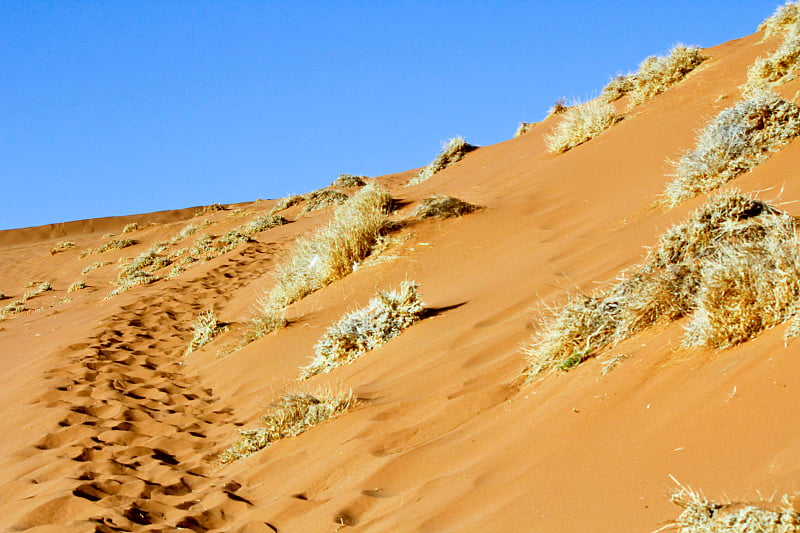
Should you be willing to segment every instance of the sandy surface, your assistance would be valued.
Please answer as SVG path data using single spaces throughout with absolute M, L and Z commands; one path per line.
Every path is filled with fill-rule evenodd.
M 557 158 L 545 153 L 543 139 L 557 119 L 545 120 L 523 136 L 477 150 L 421 185 L 403 187 L 413 171 L 378 178 L 403 205 L 395 218 L 405 218 L 422 198 L 434 193 L 453 195 L 488 208 L 460 219 L 411 222 L 397 232 L 398 243 L 352 274 L 289 307 L 290 327 L 266 336 L 231 356 L 218 356 L 259 296 L 271 285 L 271 270 L 298 237 L 325 223 L 332 210 L 301 214 L 299 205 L 282 213 L 292 222 L 258 234 L 253 241 L 167 281 L 162 280 L 106 300 L 120 257 L 135 257 L 156 242 L 170 239 L 189 223 L 214 222 L 201 232 L 217 235 L 270 210 L 273 200 L 233 206 L 246 212 L 221 211 L 196 216 L 193 209 L 0 232 L 0 291 L 16 300 L 30 281 L 51 281 L 53 289 L 27 301 L 31 310 L 0 322 L 0 526 L 9 531 L 374 531 L 549 531 L 649 532 L 667 523 L 680 512 L 668 499 L 675 480 L 702 489 L 708 497 L 751 500 L 800 491 L 800 436 L 793 415 L 800 408 L 798 342 L 784 343 L 780 326 L 735 349 L 716 352 L 680 349 L 681 323 L 649 330 L 567 373 L 551 374 L 521 386 L 519 376 L 526 363 L 519 348 L 535 331 L 536 308 L 561 303 L 572 290 L 592 291 L 612 282 L 621 270 L 639 263 L 663 231 L 703 203 L 700 197 L 667 213 L 652 206 L 668 181 L 672 160 L 693 145 L 696 131 L 720 110 L 737 101 L 748 65 L 779 42 L 754 35 L 709 49 L 712 58 L 680 84 L 632 112 L 619 125 Z M 404 279 L 416 280 L 428 307 L 439 311 L 353 363 L 298 385 L 298 368 L 308 363 L 316 340 L 344 313 L 366 303 L 376 290 L 394 288 Z M 265 405 L 287 390 L 328 384 L 353 389 L 363 403 L 355 410 L 231 465 L 219 466 L 215 456 L 237 439 L 237 429 L 254 426 Z M 758 168 L 731 183 L 800 215 L 800 183 L 795 178 L 800 145 L 795 141 Z M 211 306 L 234 327 L 200 350 L 184 357 L 196 315 Z M 139 223 L 135 247 L 79 257 L 133 220 Z M 601 363 L 621 353 L 631 356 L 605 376 Z M 76 242 L 76 248 L 51 256 L 49 249 L 64 239 Z M 84 266 L 101 259 L 115 263 L 81 275 Z M 780 87 L 783 97 L 793 97 L 800 81 Z M 68 294 L 66 287 L 81 278 L 88 288 Z

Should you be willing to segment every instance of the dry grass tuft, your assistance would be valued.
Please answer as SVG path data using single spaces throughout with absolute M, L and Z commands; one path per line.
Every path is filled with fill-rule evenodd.
M 484 207 L 469 203 L 452 196 L 434 195 L 423 200 L 413 213 L 413 216 L 421 220 L 434 217 L 439 218 L 450 218 L 459 217 L 484 208 Z
M 556 154 L 565 152 L 593 138 L 623 119 L 616 111 L 612 105 L 603 102 L 598 99 L 570 107 L 563 114 L 563 118 L 555 127 L 552 133 L 545 137 L 545 143 L 549 152 Z
M 269 446 L 276 441 L 301 434 L 314 426 L 343 413 L 355 406 L 357 402 L 352 392 L 318 391 L 314 393 L 306 392 L 287 393 L 272 404 L 262 419 L 262 427 L 256 429 L 240 431 L 241 436 L 238 442 L 220 454 L 219 461 L 225 464 L 244 458 Z
M 630 89 L 631 107 L 641 104 L 662 93 L 685 78 L 688 74 L 709 57 L 702 55 L 701 50 L 697 47 L 678 44 L 672 49 L 668 55 L 662 57 L 652 56 L 645 59 L 641 64 L 638 71 L 631 78 L 633 87 Z
M 366 185 L 366 176 L 361 175 L 357 175 L 342 173 L 337 178 L 331 185 L 333 187 L 343 187 L 347 188 L 352 187 L 362 187 Z
M 657 323 L 691 315 L 684 339 L 686 345 L 719 348 L 738 344 L 789 318 L 800 295 L 800 243 L 792 217 L 758 200 L 733 192 L 718 197 L 695 212 L 687 221 L 668 230 L 660 239 L 658 246 L 650 252 L 644 264 L 629 271 L 609 290 L 594 296 L 578 295 L 544 321 L 541 332 L 525 350 L 529 362 L 528 375 L 555 368 L 566 370 L 579 364 L 605 347 L 620 342 Z
M 289 208 L 305 200 L 305 195 L 295 195 L 286 197 L 279 200 L 271 210 L 271 213 L 277 213 L 284 210 Z
M 772 509 L 751 505 L 711 502 L 700 493 L 688 487 L 682 486 L 672 494 L 671 501 L 683 509 L 678 519 L 668 527 L 683 533 L 794 533 L 800 531 L 800 514 L 796 512 L 788 498 L 784 496 L 782 506 Z
M 193 326 L 194 334 L 189 346 L 186 351 L 187 354 L 191 353 L 210 342 L 220 333 L 228 328 L 218 321 L 213 309 L 209 309 L 199 314 Z
M 135 222 L 128 224 L 123 228 L 122 233 L 125 234 L 131 233 L 136 231 L 140 228 L 139 227 L 138 223 Z
M 226 207 L 218 203 L 214 203 L 203 207 L 201 211 L 196 212 L 194 215 L 196 217 L 215 212 L 222 211 L 226 210 Z
M 73 248 L 77 245 L 73 242 L 69 241 L 63 241 L 57 243 L 54 247 L 50 249 L 50 254 L 53 255 Z
M 75 292 L 82 289 L 86 288 L 86 285 L 84 281 L 80 280 L 79 280 L 75 282 L 74 282 L 69 286 L 68 291 L 69 292 Z
M 531 130 L 536 124 L 535 122 L 525 123 L 527 122 L 521 122 L 518 127 L 514 134 L 514 138 L 524 134 Z
M 758 27 L 759 32 L 764 30 L 765 38 L 783 33 L 796 28 L 800 22 L 800 2 L 793 1 L 789 1 L 777 9 L 774 14 L 763 21 Z
M 397 291 L 380 292 L 364 307 L 346 315 L 327 331 L 315 346 L 315 356 L 309 365 L 302 368 L 300 379 L 305 379 L 321 373 L 326 373 L 338 367 L 351 362 L 365 353 L 384 344 L 421 319 L 425 309 L 424 304 L 417 292 L 417 284 L 405 280 Z
M 676 164 L 675 179 L 668 185 L 664 194 L 664 201 L 670 208 L 685 200 L 717 188 L 768 159 L 771 153 L 784 145 L 800 133 L 800 107 L 783 100 L 769 92 L 762 92 L 723 111 L 700 133 L 695 149 L 684 154 Z
M 567 111 L 569 108 L 566 104 L 566 98 L 561 98 L 556 101 L 554 105 L 549 108 L 545 118 L 549 118 L 553 116 L 561 114 Z
M 789 75 L 796 72 L 800 58 L 800 27 L 796 27 L 788 33 L 782 43 L 771 55 L 757 59 L 749 69 L 747 75 L 747 81 L 743 88 L 750 92 L 769 87 L 787 80 Z
M 91 271 L 113 263 L 110 261 L 99 261 L 91 264 L 84 268 L 82 271 L 83 274 L 87 273 Z
M 600 100 L 606 103 L 613 103 L 632 91 L 634 88 L 634 82 L 632 73 L 627 75 L 618 75 L 611 79 L 607 85 L 603 89 L 599 97 Z
M 441 153 L 427 166 L 418 172 L 408 183 L 409 186 L 418 184 L 424 182 L 438 172 L 459 161 L 468 153 L 478 148 L 468 143 L 460 136 L 448 140 L 443 146 Z
M 303 209 L 303 213 L 324 209 L 331 207 L 340 205 L 344 203 L 349 199 L 348 195 L 340 191 L 332 189 L 325 189 L 313 192 L 305 195 L 307 202 Z
M 80 257 L 84 257 L 88 255 L 105 252 L 105 251 L 113 249 L 121 249 L 132 246 L 138 244 L 138 241 L 130 239 L 113 239 L 103 244 L 96 248 L 83 252 Z

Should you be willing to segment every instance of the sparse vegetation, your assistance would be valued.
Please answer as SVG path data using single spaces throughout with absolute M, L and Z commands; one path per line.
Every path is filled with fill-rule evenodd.
M 334 181 L 331 185 L 333 187 L 343 187 L 347 188 L 352 187 L 362 187 L 366 185 L 366 176 L 361 175 L 357 175 L 342 173 Z
M 597 99 L 588 102 L 571 106 L 563 113 L 563 117 L 551 134 L 545 137 L 545 144 L 550 152 L 556 154 L 565 152 L 593 138 L 623 119 L 616 111 L 613 106 Z
M 630 91 L 631 106 L 639 105 L 662 93 L 685 78 L 688 74 L 708 58 L 697 47 L 678 44 L 672 49 L 668 55 L 662 57 L 652 56 L 645 59 L 641 64 L 638 71 L 630 79 L 633 85 Z
M 305 195 L 291 195 L 293 196 L 286 197 L 279 200 L 271 210 L 271 213 L 277 213 L 284 210 L 289 208 L 305 200 Z
M 82 270 L 82 273 L 85 274 L 91 271 L 113 263 L 110 261 L 99 261 L 91 264 L 86 267 Z
M 25 287 L 32 287 L 36 285 L 35 289 L 26 292 L 23 296 L 23 300 L 28 300 L 38 295 L 48 291 L 52 290 L 51 282 L 45 281 L 43 282 L 28 282 Z
M 218 203 L 214 203 L 209 205 L 204 206 L 201 211 L 195 213 L 194 216 L 196 217 L 220 211 L 225 211 L 226 207 Z
M 556 101 L 554 105 L 549 108 L 547 113 L 546 118 L 549 118 L 553 116 L 561 114 L 567 111 L 569 108 L 566 104 L 566 98 L 563 97 Z
M 85 251 L 81 254 L 81 257 L 104 252 L 113 249 L 123 249 L 138 244 L 138 241 L 131 239 L 112 239 L 96 248 Z
M 695 149 L 684 154 L 676 164 L 675 179 L 668 185 L 664 195 L 665 204 L 672 207 L 685 200 L 714 189 L 731 180 L 768 159 L 771 153 L 784 145 L 800 133 L 800 107 L 783 100 L 771 93 L 763 92 L 721 112 L 700 134 Z
M 84 281 L 80 280 L 74 282 L 68 287 L 68 292 L 75 292 L 82 289 L 86 288 L 86 285 Z
M 448 140 L 443 146 L 441 153 L 427 166 L 420 171 L 409 181 L 408 185 L 415 185 L 424 182 L 438 172 L 451 165 L 459 161 L 468 153 L 478 148 L 468 143 L 460 136 Z
M 209 309 L 199 314 L 193 326 L 194 334 L 186 353 L 191 353 L 210 342 L 220 333 L 228 328 L 218 321 L 213 309 Z
M 697 211 L 685 222 L 666 231 L 643 265 L 630 270 L 609 290 L 596 296 L 578 295 L 544 321 L 541 332 L 525 350 L 530 364 L 527 373 L 531 375 L 551 368 L 570 369 L 605 347 L 626 339 L 661 320 L 672 320 L 691 315 L 683 342 L 688 346 L 727 347 L 747 340 L 760 332 L 789 318 L 800 295 L 800 261 L 795 251 L 800 247 L 794 221 L 790 216 L 760 201 L 734 192 L 719 196 Z
M 682 485 L 672 496 L 672 502 L 684 509 L 671 528 L 683 533 L 795 533 L 800 531 L 800 514 L 795 511 L 789 499 L 785 496 L 780 506 L 770 505 L 770 507 L 741 504 L 711 502 L 698 492 Z
M 609 82 L 603 89 L 600 95 L 599 99 L 606 103 L 611 103 L 621 98 L 632 91 L 634 88 L 633 74 L 629 74 L 627 75 L 618 75 L 612 78 Z
M 332 189 L 325 189 L 304 195 L 307 201 L 303 209 L 303 213 L 324 209 L 334 206 L 341 205 L 349 199 L 348 195 L 340 191 Z
M 514 137 L 517 137 L 531 130 L 536 123 L 532 122 L 528 123 L 524 122 L 521 122 L 518 127 L 514 134 Z
M 796 28 L 800 22 L 800 3 L 793 1 L 789 1 L 777 9 L 774 14 L 763 21 L 758 27 L 758 31 L 764 31 L 764 38 L 783 33 Z
M 300 392 L 285 394 L 272 404 L 262 419 L 262 427 L 256 429 L 240 431 L 241 437 L 235 444 L 220 454 L 219 461 L 224 464 L 246 457 L 269 446 L 278 440 L 295 436 L 328 419 L 338 416 L 356 405 L 356 401 L 351 390 L 347 392 L 319 391 L 314 393 Z
M 8 304 L 0 310 L 0 317 L 3 317 L 8 314 L 18 314 L 28 310 L 25 304 L 25 300 L 15 300 Z
M 50 249 L 50 254 L 52 255 L 74 248 L 76 245 L 73 241 L 63 241 L 57 243 L 54 247 Z
M 134 222 L 124 226 L 122 233 L 125 234 L 131 233 L 136 231 L 140 228 L 139 227 L 138 223 Z
M 452 196 L 435 195 L 430 197 L 425 198 L 415 210 L 413 216 L 419 219 L 434 218 L 450 218 L 459 217 L 481 209 L 483 207 L 469 203 Z
M 796 26 L 792 31 L 788 32 L 780 46 L 769 56 L 758 58 L 749 69 L 747 75 L 747 82 L 743 88 L 748 91 L 756 91 L 785 81 L 796 72 L 800 58 L 800 26 Z
M 424 304 L 417 292 L 418 287 L 414 282 L 404 281 L 398 290 L 389 292 L 380 292 L 364 307 L 346 315 L 328 330 L 315 346 L 315 356 L 310 364 L 302 369 L 300 378 L 305 379 L 320 373 L 327 373 L 337 367 L 351 362 L 365 353 L 382 345 L 397 336 L 405 329 L 421 319 L 425 309 Z

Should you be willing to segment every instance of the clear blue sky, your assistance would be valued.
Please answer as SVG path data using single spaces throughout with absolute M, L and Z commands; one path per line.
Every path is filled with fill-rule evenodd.
M 214 203 L 230 203 L 304 192 L 326 185 L 341 172 L 377 175 L 425 165 L 438 153 L 442 140 L 460 134 L 473 144 L 486 145 L 510 138 L 519 122 L 541 119 L 549 106 L 561 96 L 584 99 L 596 95 L 612 75 L 634 69 L 647 55 L 664 53 L 676 42 L 709 46 L 747 35 L 782 2 L 774 0 L 658 1 L 403 2 L 107 1 L 4 1 L 0 3 L 0 178 L 2 185 L 1 229 L 104 216 L 130 214 Z

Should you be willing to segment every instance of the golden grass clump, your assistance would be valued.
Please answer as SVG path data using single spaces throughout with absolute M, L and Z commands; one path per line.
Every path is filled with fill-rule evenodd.
M 599 99 L 607 103 L 611 103 L 618 100 L 633 90 L 634 86 L 633 75 L 629 74 L 627 75 L 618 75 L 612 78 L 609 82 L 603 89 L 600 95 Z
M 133 233 L 139 229 L 139 224 L 135 222 L 125 225 L 122 231 L 123 234 Z
M 269 446 L 276 441 L 301 434 L 326 420 L 342 414 L 357 404 L 352 392 L 318 391 L 314 393 L 306 392 L 298 392 L 285 394 L 272 404 L 262 419 L 260 428 L 240 431 L 240 440 L 219 455 L 219 462 L 226 464 L 244 458 Z
M 787 1 L 784 5 L 779 7 L 774 14 L 763 21 L 758 27 L 758 31 L 764 31 L 764 38 L 783 33 L 789 30 L 796 28 L 800 22 L 800 2 L 792 1 Z
M 484 208 L 484 207 L 469 203 L 452 196 L 435 195 L 423 199 L 419 206 L 415 210 L 412 215 L 420 220 L 428 218 L 450 218 L 459 217 Z
M 80 280 L 74 282 L 68 287 L 68 292 L 75 292 L 82 289 L 86 288 L 86 285 L 84 281 Z
M 405 280 L 397 291 L 379 292 L 366 306 L 346 315 L 326 331 L 325 335 L 315 344 L 315 356 L 310 364 L 301 369 L 300 379 L 305 379 L 321 373 L 326 373 L 338 367 L 353 361 L 365 353 L 384 344 L 421 319 L 425 310 L 424 304 L 417 291 L 417 284 Z
M 334 189 L 324 189 L 304 195 L 307 201 L 302 212 L 305 213 L 317 210 L 325 209 L 331 207 L 340 205 L 346 202 L 350 198 L 347 194 Z
M 123 249 L 138 244 L 138 241 L 131 239 L 111 239 L 98 247 L 90 250 L 84 251 L 81 255 L 81 257 L 98 253 L 101 253 L 113 249 Z
M 547 118 L 564 113 L 570 108 L 566 104 L 566 98 L 562 97 L 556 101 L 554 105 L 549 108 L 545 118 Z
M 478 148 L 468 143 L 460 136 L 448 140 L 444 145 L 440 153 L 430 164 L 418 172 L 408 183 L 409 186 L 418 184 L 424 182 L 438 172 L 459 161 L 468 153 Z
M 82 271 L 83 275 L 93 270 L 112 264 L 112 261 L 97 261 L 85 267 Z
M 525 122 L 521 122 L 518 127 L 514 134 L 514 137 L 517 137 L 526 133 L 532 129 L 536 124 L 534 121 L 529 123 Z
M 74 248 L 76 245 L 73 241 L 63 241 L 57 243 L 54 247 L 50 249 L 50 254 L 52 255 Z
M 336 210 L 329 224 L 309 237 L 299 239 L 291 256 L 275 270 L 275 286 L 267 298 L 271 307 L 282 308 L 351 272 L 356 264 L 368 256 L 381 233 L 385 229 L 392 196 L 378 185 L 368 184 Z
M 196 212 L 194 215 L 196 217 L 220 211 L 226 210 L 226 207 L 220 204 L 216 203 L 212 203 L 212 204 L 204 206 L 201 211 Z
M 679 44 L 672 49 L 668 55 L 660 57 L 652 56 L 645 59 L 641 64 L 638 71 L 629 78 L 633 85 L 629 92 L 632 107 L 645 102 L 662 93 L 685 78 L 688 74 L 709 57 L 703 55 L 698 47 Z
M 597 99 L 569 107 L 563 114 L 563 118 L 555 127 L 552 133 L 545 137 L 545 144 L 548 150 L 554 154 L 563 153 L 593 138 L 623 119 L 616 111 L 614 106 Z
M 186 351 L 187 354 L 191 353 L 210 342 L 220 333 L 228 328 L 217 319 L 213 309 L 209 309 L 199 314 L 193 326 L 193 337 Z
M 779 47 L 769 56 L 758 58 L 747 71 L 747 81 L 743 89 L 749 91 L 754 91 L 772 86 L 787 80 L 790 74 L 794 74 L 797 70 L 800 57 L 800 26 L 796 26 L 794 30 L 788 33 Z
M 544 321 L 539 335 L 524 349 L 530 363 L 526 372 L 530 375 L 553 368 L 567 370 L 579 364 L 602 349 L 626 339 L 662 320 L 668 321 L 691 315 L 683 342 L 688 346 L 728 347 L 746 340 L 790 317 L 800 296 L 800 244 L 792 217 L 759 200 L 732 192 L 719 196 L 695 212 L 687 221 L 668 230 L 643 264 L 624 274 L 619 282 L 606 291 L 596 295 L 578 295 Z
M 771 505 L 770 508 L 752 505 L 711 502 L 698 492 L 682 485 L 672 496 L 671 501 L 683 509 L 677 520 L 669 527 L 682 533 L 796 533 L 800 531 L 800 514 L 795 511 L 789 499 L 785 496 L 780 506 Z
M 276 213 L 282 211 L 291 207 L 305 200 L 305 195 L 293 195 L 280 199 L 271 210 L 271 213 Z
M 342 173 L 334 181 L 331 185 L 331 187 L 342 187 L 346 188 L 355 187 L 362 187 L 366 185 L 366 176 L 361 175 L 357 175 Z
M 667 185 L 663 200 L 670 208 L 685 200 L 717 188 L 768 159 L 771 153 L 786 144 L 800 133 L 800 107 L 788 102 L 769 92 L 761 92 L 753 97 L 742 101 L 720 113 L 700 134 L 695 148 L 681 156 L 677 163 L 673 181 Z
M 32 287 L 38 283 L 38 284 L 33 290 L 27 291 L 23 296 L 23 300 L 27 300 L 45 292 L 53 290 L 50 281 L 45 281 L 43 282 L 29 282 L 25 287 Z

